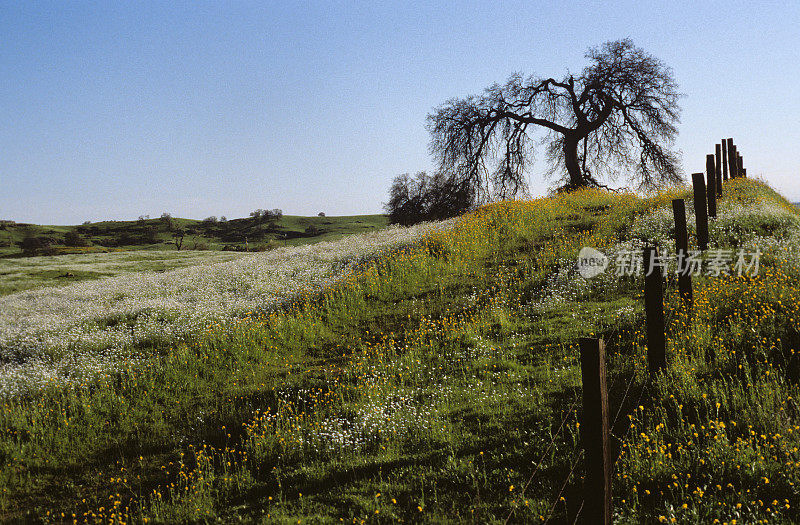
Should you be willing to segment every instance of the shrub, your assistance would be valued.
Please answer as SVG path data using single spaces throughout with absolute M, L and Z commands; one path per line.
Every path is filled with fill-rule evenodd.
M 70 231 L 65 234 L 64 245 L 72 247 L 80 247 L 89 246 L 91 243 L 76 231 Z
M 48 237 L 42 237 L 26 236 L 19 244 L 25 253 L 30 254 L 34 254 L 48 248 L 52 244 L 54 244 L 55 240 Z

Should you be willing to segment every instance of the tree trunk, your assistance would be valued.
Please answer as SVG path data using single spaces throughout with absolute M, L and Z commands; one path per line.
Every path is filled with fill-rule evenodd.
M 569 176 L 569 183 L 568 185 L 570 189 L 579 188 L 585 186 L 586 184 L 580 168 L 578 150 L 579 141 L 566 136 L 563 147 L 565 166 Z

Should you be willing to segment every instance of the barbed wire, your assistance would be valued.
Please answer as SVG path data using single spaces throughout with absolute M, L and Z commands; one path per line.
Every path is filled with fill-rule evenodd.
M 545 524 L 549 522 L 558 504 L 562 497 L 564 491 L 578 463 L 582 457 L 584 452 L 585 451 L 581 450 L 575 460 L 572 464 L 570 470 L 563 483 L 554 503 L 553 504 L 547 517 L 544 522 Z
M 540 458 L 532 473 L 523 487 L 521 493 L 523 496 L 525 492 L 543 463 L 544 459 L 548 454 L 555 443 L 556 439 L 561 435 L 564 426 L 573 413 L 577 411 L 577 407 L 581 397 L 575 398 L 575 400 L 553 436 L 545 451 Z M 516 510 L 512 508 L 504 523 L 507 524 Z

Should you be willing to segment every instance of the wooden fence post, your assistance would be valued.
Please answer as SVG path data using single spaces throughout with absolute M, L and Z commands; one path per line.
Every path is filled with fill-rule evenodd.
M 727 153 L 727 143 L 725 139 L 722 139 L 721 144 L 722 159 L 723 173 L 723 180 L 725 181 L 729 180 L 728 154 Z
M 648 345 L 647 352 L 649 374 L 653 375 L 666 367 L 666 353 L 665 326 L 663 308 L 663 288 L 661 267 L 655 263 L 658 252 L 656 247 L 647 247 L 643 249 L 645 280 L 644 293 L 646 320 L 647 341 Z
M 685 201 L 682 199 L 673 199 L 672 203 L 675 222 L 675 234 L 679 291 L 681 298 L 689 310 L 693 307 L 693 295 L 691 275 L 685 262 L 688 255 L 688 233 L 685 209 Z
M 737 177 L 736 168 L 735 151 L 732 138 L 726 138 L 727 146 L 727 155 L 729 171 L 730 178 L 732 179 Z
M 602 340 L 591 338 L 580 338 L 580 348 L 583 394 L 583 413 L 580 432 L 585 454 L 584 505 L 582 512 L 582 522 L 589 524 L 611 525 L 612 521 L 612 462 L 609 444 L 609 414 L 606 381 L 606 363 L 605 348 Z
M 717 196 L 720 197 L 722 196 L 722 167 L 721 148 L 721 144 L 715 144 L 715 170 L 716 184 Z
M 745 171 L 743 167 L 743 158 L 740 154 L 738 157 L 738 166 L 737 170 L 740 177 L 745 177 Z
M 694 208 L 696 219 L 696 226 L 699 250 L 703 251 L 708 248 L 709 235 L 708 228 L 708 211 L 706 199 L 706 192 L 703 173 L 692 173 L 694 204 Z
M 717 213 L 717 205 L 716 200 L 717 196 L 716 181 L 716 171 L 714 155 L 707 155 L 706 162 L 707 191 L 708 211 L 709 217 L 716 217 Z

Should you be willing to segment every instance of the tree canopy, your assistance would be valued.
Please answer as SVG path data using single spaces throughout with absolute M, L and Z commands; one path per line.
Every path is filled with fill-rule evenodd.
M 604 43 L 601 47 L 590 49 L 585 56 L 590 62 L 577 77 L 568 73 L 560 80 L 513 74 L 505 84 L 494 84 L 481 95 L 449 100 L 428 115 L 428 128 L 431 134 L 431 150 L 438 162 L 440 171 L 453 180 L 454 184 L 476 187 L 482 196 L 509 197 L 526 188 L 525 172 L 530 165 L 538 148 L 543 148 L 550 174 L 557 174 L 565 189 L 607 185 L 602 182 L 622 177 L 643 189 L 680 181 L 679 155 L 670 149 L 678 132 L 680 94 L 671 69 L 627 39 Z

